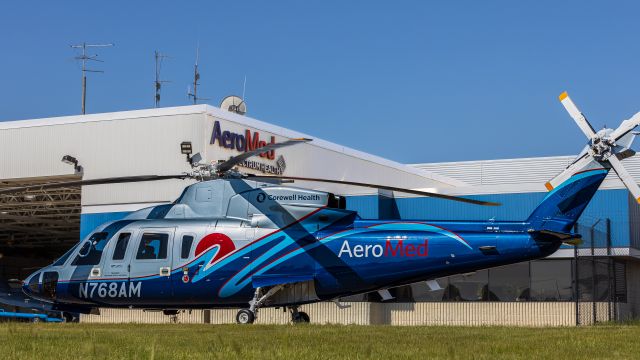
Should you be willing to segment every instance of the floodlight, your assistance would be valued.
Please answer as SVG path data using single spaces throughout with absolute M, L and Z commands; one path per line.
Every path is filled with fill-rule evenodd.
M 84 171 L 83 170 L 82 166 L 80 166 L 78 161 L 75 157 L 68 155 L 64 155 L 61 161 L 64 163 L 74 166 L 74 170 L 76 174 L 80 174 Z
M 180 144 L 181 148 L 181 153 L 185 155 L 190 155 L 192 152 L 192 143 L 190 142 L 183 142 Z
M 65 163 L 70 165 L 77 166 L 78 162 L 78 161 L 75 157 L 68 155 L 64 155 L 61 161 Z

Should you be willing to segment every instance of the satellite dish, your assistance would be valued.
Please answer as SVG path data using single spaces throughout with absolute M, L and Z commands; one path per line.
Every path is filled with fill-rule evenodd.
M 242 115 L 246 114 L 247 110 L 246 104 L 243 99 L 237 96 L 228 96 L 223 99 L 221 103 L 220 108 L 226 111 L 233 112 Z

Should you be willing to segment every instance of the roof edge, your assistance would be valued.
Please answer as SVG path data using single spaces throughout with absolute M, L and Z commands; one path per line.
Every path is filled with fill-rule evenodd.
M 213 116 L 255 128 L 264 131 L 279 134 L 285 137 L 294 138 L 306 137 L 314 140 L 312 144 L 322 148 L 358 158 L 431 180 L 453 187 L 465 187 L 470 185 L 465 182 L 410 165 L 404 164 L 375 155 L 340 145 L 299 132 L 282 127 L 249 117 L 229 112 L 208 104 L 193 105 L 135 110 L 79 115 L 9 121 L 0 121 L 0 130 L 38 127 L 117 120 L 155 117 L 160 116 L 183 115 L 207 113 Z

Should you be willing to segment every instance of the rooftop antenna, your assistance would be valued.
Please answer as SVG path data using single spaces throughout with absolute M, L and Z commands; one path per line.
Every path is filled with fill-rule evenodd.
M 193 105 L 197 104 L 198 100 L 208 100 L 208 98 L 206 98 L 198 97 L 197 90 L 197 88 L 199 84 L 198 82 L 200 78 L 200 74 L 198 70 L 199 52 L 199 44 L 198 42 L 196 54 L 196 59 L 194 67 L 194 76 L 192 86 L 194 88 L 188 87 L 188 97 L 192 99 L 193 99 Z
M 86 112 L 86 73 L 88 72 L 105 73 L 101 70 L 94 70 L 86 68 L 86 62 L 88 61 L 105 62 L 97 59 L 98 54 L 92 55 L 87 55 L 87 48 L 102 47 L 111 47 L 115 45 L 113 43 L 103 44 L 88 44 L 84 42 L 82 44 L 72 45 L 71 44 L 71 48 L 82 49 L 82 55 L 74 57 L 77 60 L 82 60 L 82 105 L 81 109 L 83 114 L 87 113 Z
M 160 104 L 161 92 L 162 83 L 166 83 L 170 81 L 160 79 L 160 74 L 162 65 L 162 61 L 166 58 L 170 57 L 164 54 L 163 54 L 156 50 L 155 53 L 155 83 L 154 81 L 155 87 L 155 107 L 158 108 Z
M 244 79 L 243 87 L 242 98 L 244 102 L 245 99 L 245 93 L 246 87 L 247 77 L 245 74 Z

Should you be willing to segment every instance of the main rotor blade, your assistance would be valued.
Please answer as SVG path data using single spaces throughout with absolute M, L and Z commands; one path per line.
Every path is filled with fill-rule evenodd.
M 217 165 L 217 170 L 219 174 L 223 173 L 231 169 L 238 164 L 245 160 L 249 158 L 266 152 L 284 147 L 307 142 L 312 141 L 312 139 L 302 138 L 297 139 L 293 139 L 289 140 L 279 143 L 274 144 L 270 144 L 244 153 L 233 157 Z
M 546 183 L 545 186 L 549 192 L 550 191 L 557 187 L 578 172 L 585 168 L 590 162 L 595 161 L 590 154 L 585 152 L 576 160 L 564 170 Z
M 293 180 L 307 181 L 331 183 L 338 184 L 355 186 L 373 188 L 399 192 L 423 196 L 438 198 L 455 201 L 479 205 L 490 206 L 499 206 L 502 204 L 493 202 L 483 201 L 448 195 L 431 192 L 414 190 L 389 186 L 347 181 L 313 178 L 286 176 L 264 175 L 248 175 L 248 178 L 253 179 L 270 179 Z
M 631 118 L 623 121 L 620 126 L 609 135 L 615 142 L 630 132 L 635 128 L 640 125 L 640 112 L 637 113 Z
M 78 180 L 62 182 L 39 184 L 19 187 L 0 189 L 0 195 L 18 193 L 30 190 L 49 189 L 61 188 L 78 186 L 99 185 L 106 184 L 127 183 L 138 182 L 155 181 L 173 179 L 184 179 L 190 176 L 186 174 L 182 174 L 178 175 L 147 175 L 139 176 L 117 177 L 96 179 L 84 180 Z
M 582 131 L 587 137 L 588 139 L 592 139 L 596 134 L 596 132 L 586 118 L 580 111 L 568 95 L 566 91 L 559 96 L 559 99 L 567 111 L 577 124 Z
M 634 199 L 640 204 L 640 187 L 630 174 L 624 167 L 619 159 L 614 155 L 610 157 L 609 156 L 608 160 L 616 173 L 631 193 Z

